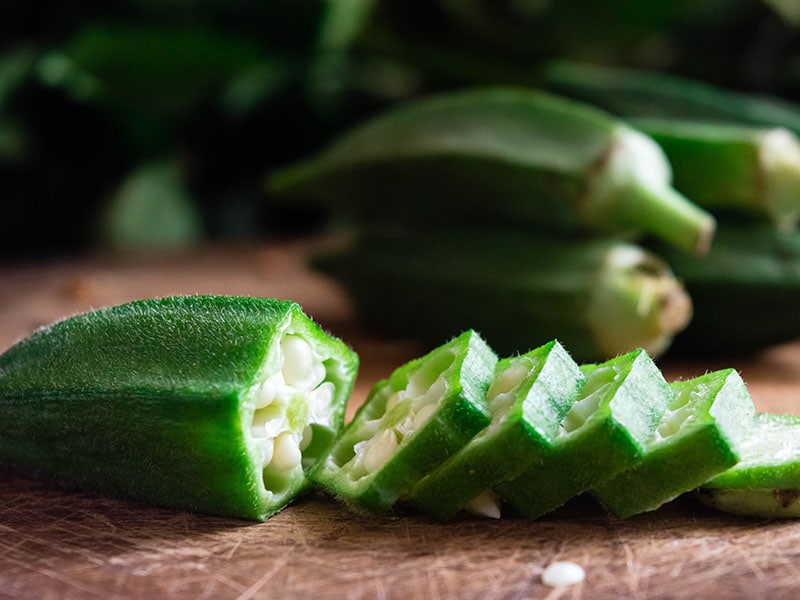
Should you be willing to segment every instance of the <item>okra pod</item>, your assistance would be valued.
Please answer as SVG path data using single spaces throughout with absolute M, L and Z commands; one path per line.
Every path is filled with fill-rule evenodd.
M 0 355 L 0 461 L 19 470 L 73 486 L 105 492 L 148 503 L 224 516 L 262 520 L 283 508 L 309 484 L 305 472 L 325 454 L 343 425 L 345 407 L 355 376 L 359 359 L 343 342 L 324 333 L 293 301 L 217 296 L 190 296 L 138 301 L 75 316 L 39 330 Z
M 483 516 L 500 517 L 499 502 L 490 500 L 484 507 L 475 502 L 498 483 L 513 479 L 533 464 L 541 461 L 541 455 L 551 448 L 560 424 L 585 381 L 582 372 L 560 343 L 552 341 L 525 354 L 500 360 L 496 368 L 492 384 L 487 393 L 487 401 L 492 419 L 490 424 L 444 463 L 414 486 L 407 498 L 411 505 L 442 521 L 448 520 L 465 508 L 471 512 L 478 512 Z
M 796 234 L 776 230 L 771 224 L 735 223 L 722 220 L 714 243 L 708 254 L 697 260 L 664 245 L 655 248 L 655 252 L 664 258 L 684 285 L 694 305 L 693 317 L 687 327 L 676 335 L 669 351 L 675 355 L 727 355 L 750 354 L 773 345 L 793 340 L 800 336 L 800 251 L 800 237 Z
M 755 409 L 744 382 L 734 369 L 726 369 L 709 373 L 691 380 L 672 383 L 673 396 L 666 411 L 648 444 L 644 454 L 635 466 L 594 488 L 591 492 L 603 505 L 620 518 L 625 518 L 641 512 L 650 511 L 686 492 L 691 491 L 737 463 L 745 436 L 749 433 Z
M 640 347 L 654 357 L 665 351 L 675 333 L 686 327 L 692 311 L 690 298 L 664 261 L 634 245 L 609 239 L 563 239 L 509 231 L 471 231 L 449 230 L 438 233 L 419 230 L 415 233 L 365 234 L 349 249 L 317 258 L 316 266 L 344 284 L 368 324 L 392 334 L 414 337 L 432 345 L 452 332 L 472 327 L 482 332 L 494 349 L 506 355 L 527 351 L 532 347 L 558 338 L 578 362 L 597 362 Z
M 348 207 L 362 221 L 403 221 L 418 224 L 444 217 L 448 223 L 498 223 L 588 231 L 650 233 L 684 249 L 704 253 L 713 235 L 714 218 L 670 187 L 670 167 L 660 148 L 648 137 L 592 107 L 533 90 L 508 87 L 453 92 L 411 102 L 375 118 L 346 133 L 316 157 L 278 171 L 269 178 L 274 192 L 322 201 L 334 207 Z
M 800 136 L 800 108 L 795 103 L 774 97 L 736 92 L 720 88 L 704 82 L 655 71 L 604 66 L 558 60 L 550 63 L 540 70 L 539 76 L 542 86 L 553 92 L 598 106 L 622 118 L 665 118 L 766 127 L 782 127 Z
M 672 391 L 653 361 L 643 350 L 639 349 L 597 365 L 585 365 L 581 367 L 586 377 L 586 383 L 562 422 L 552 450 L 540 464 L 535 464 L 513 480 L 497 485 L 494 490 L 521 515 L 528 518 L 537 518 L 557 508 L 574 496 L 594 488 L 635 465 L 644 452 L 648 441 L 658 425 L 671 399 Z
M 788 231 L 795 230 L 800 216 L 800 141 L 795 134 L 784 128 L 758 128 L 734 125 L 660 119 L 635 119 L 631 124 L 651 137 L 662 147 L 672 166 L 675 187 L 698 204 L 718 214 L 724 211 L 738 212 L 758 218 L 769 218 L 781 229 Z
M 485 397 L 497 359 L 496 355 L 476 332 L 469 330 L 445 344 L 395 370 L 388 379 L 378 382 L 336 442 L 330 452 L 310 474 L 314 481 L 354 509 L 380 513 L 389 509 L 421 479 L 464 445 L 490 422 Z
M 751 429 L 743 444 L 740 461 L 736 465 L 709 481 L 696 494 L 700 500 L 716 509 L 736 514 L 766 517 L 800 517 L 800 416 L 762 413 L 755 418 Z

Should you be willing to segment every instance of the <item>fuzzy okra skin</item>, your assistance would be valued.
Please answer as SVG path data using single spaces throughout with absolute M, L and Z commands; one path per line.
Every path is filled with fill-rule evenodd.
M 343 424 L 345 406 L 357 372 L 358 358 L 344 343 L 322 331 L 293 301 L 221 296 L 186 296 L 138 301 L 75 316 L 39 330 L 0 355 L 0 461 L 20 471 L 81 488 L 96 490 L 148 503 L 223 516 L 263 520 L 282 508 L 309 485 L 305 473 L 328 449 Z
M 746 222 L 721 221 L 715 241 L 707 255 L 698 260 L 664 245 L 653 248 L 670 266 L 686 288 L 695 309 L 690 324 L 675 336 L 669 350 L 672 355 L 698 356 L 750 354 L 776 344 L 790 341 L 800 336 L 800 253 L 800 237 L 796 234 L 779 231 L 768 223 L 755 224 Z
M 635 466 L 594 488 L 591 493 L 608 509 L 621 519 L 643 512 L 653 510 L 684 493 L 693 490 L 738 462 L 740 449 L 755 416 L 755 409 L 744 382 L 734 369 L 727 369 L 709 373 L 691 380 L 672 383 L 673 396 L 665 413 L 643 455 Z
M 736 465 L 707 482 L 698 490 L 697 497 L 703 502 L 719 510 L 736 514 L 764 517 L 789 518 L 800 517 L 800 416 L 763 413 L 757 415 L 742 446 L 740 460 Z
M 492 384 L 487 393 L 487 401 L 492 417 L 491 423 L 444 463 L 417 483 L 406 498 L 409 504 L 441 521 L 449 520 L 465 507 L 469 510 L 471 502 L 500 482 L 513 479 L 533 464 L 541 460 L 540 455 L 550 449 L 558 431 L 560 423 L 570 408 L 586 378 L 560 343 L 552 341 L 525 354 L 503 359 L 497 364 Z M 491 516 L 499 517 L 499 505 L 494 504 Z
M 275 193 L 321 201 L 337 208 L 347 207 L 363 221 L 404 221 L 417 224 L 444 217 L 451 223 L 485 223 L 544 226 L 566 230 L 650 233 L 682 248 L 701 253 L 707 249 L 713 235 L 714 218 L 670 187 L 671 169 L 662 151 L 650 138 L 590 106 L 529 89 L 497 87 L 454 92 L 414 101 L 368 121 L 340 138 L 318 156 L 274 173 L 268 183 Z
M 421 479 L 469 441 L 474 435 L 488 424 L 490 419 L 485 397 L 497 360 L 493 351 L 475 331 L 467 330 L 459 336 L 394 371 L 389 378 L 377 383 L 327 455 L 310 474 L 311 479 L 354 509 L 379 513 L 387 511 Z
M 586 377 L 586 383 L 563 421 L 552 449 L 541 463 L 533 465 L 513 480 L 497 485 L 494 490 L 522 516 L 535 519 L 559 507 L 573 497 L 591 489 L 632 467 L 643 454 L 647 443 L 665 411 L 671 398 L 672 391 L 653 361 L 643 350 L 639 349 L 597 365 L 585 365 L 581 367 Z
M 739 212 L 758 218 L 768 217 L 780 230 L 795 231 L 800 215 L 800 141 L 795 134 L 784 128 L 758 128 L 727 124 L 663 119 L 637 119 L 630 121 L 633 126 L 647 134 L 659 144 L 669 159 L 673 172 L 675 187 L 699 205 L 716 213 L 723 211 Z
M 350 247 L 316 258 L 316 267 L 342 282 L 369 325 L 394 334 L 410 335 L 432 345 L 452 332 L 471 327 L 479 329 L 495 350 L 505 355 L 528 351 L 533 346 L 557 338 L 578 362 L 598 362 L 641 347 L 654 357 L 666 350 L 675 334 L 685 328 L 692 314 L 691 300 L 666 263 L 635 245 L 610 239 L 566 239 L 509 231 L 473 230 L 419 231 L 364 234 Z

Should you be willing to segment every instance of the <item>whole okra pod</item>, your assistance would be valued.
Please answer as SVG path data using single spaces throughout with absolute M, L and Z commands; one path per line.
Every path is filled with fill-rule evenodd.
M 272 174 L 270 185 L 275 192 L 321 201 L 337 209 L 347 208 L 363 221 L 403 221 L 418 224 L 444 218 L 449 223 L 496 223 L 587 231 L 650 233 L 680 247 L 702 253 L 707 249 L 713 234 L 714 218 L 670 187 L 670 167 L 661 149 L 648 137 L 592 107 L 533 90 L 502 86 L 449 93 L 414 101 L 381 115 L 346 133 L 316 157 Z
M 154 504 L 231 517 L 262 520 L 280 510 L 309 485 L 305 473 L 326 452 L 343 425 L 345 407 L 358 367 L 358 358 L 343 342 L 324 333 L 293 301 L 219 296 L 189 296 L 139 301 L 75 316 L 35 332 L 0 355 L 0 460 L 14 468 L 58 482 Z
M 472 327 L 482 332 L 493 348 L 506 355 L 527 351 L 533 346 L 558 338 L 578 362 L 600 361 L 640 347 L 655 357 L 667 349 L 674 334 L 686 327 L 692 312 L 690 299 L 665 262 L 637 246 L 610 239 L 565 239 L 508 231 L 452 230 L 437 232 L 419 230 L 413 233 L 374 234 L 361 236 L 352 247 L 317 258 L 317 266 L 343 283 L 369 325 L 396 335 L 412 336 L 432 345 L 456 331 Z

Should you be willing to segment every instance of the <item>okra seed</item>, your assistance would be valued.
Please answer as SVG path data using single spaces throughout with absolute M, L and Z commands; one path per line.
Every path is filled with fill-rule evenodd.
M 398 444 L 395 432 L 391 430 L 384 430 L 380 436 L 372 440 L 368 445 L 365 452 L 363 463 L 365 468 L 368 473 L 372 473 L 384 465 L 391 457 Z
M 420 408 L 414 417 L 412 428 L 415 431 L 421 428 L 437 410 L 437 403 L 430 403 Z
M 464 508 L 469 513 L 475 516 L 488 518 L 499 519 L 501 515 L 500 497 L 491 490 L 486 490 L 467 504 Z
M 311 347 L 305 340 L 298 336 L 294 335 L 286 335 L 281 342 L 281 347 L 284 359 L 282 371 L 283 376 L 287 384 L 293 385 L 303 380 L 312 368 L 313 364 L 313 357 Z
M 488 394 L 491 397 L 501 394 L 508 393 L 521 383 L 529 372 L 529 367 L 524 364 L 516 363 L 511 366 L 500 373 L 495 379 Z
M 275 440 L 274 447 L 275 445 L 272 461 L 272 465 L 277 469 L 281 471 L 289 471 L 294 469 L 301 463 L 302 455 L 298 445 L 291 433 L 286 432 L 279 435 Z
M 274 401 L 278 390 L 279 384 L 276 377 L 273 376 L 262 383 L 259 387 L 258 392 L 256 395 L 256 402 L 255 406 L 257 409 L 265 407 Z
M 549 565 L 542 573 L 541 577 L 544 584 L 549 586 L 556 587 L 571 585 L 582 582 L 585 578 L 585 571 L 581 566 L 575 563 L 566 561 L 558 561 Z
M 424 394 L 419 397 L 414 403 L 417 407 L 433 404 L 437 404 L 441 397 L 445 395 L 447 386 L 446 382 L 444 378 L 439 378 L 426 390 Z

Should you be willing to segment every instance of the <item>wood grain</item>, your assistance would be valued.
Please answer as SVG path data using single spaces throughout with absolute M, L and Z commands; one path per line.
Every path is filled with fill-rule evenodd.
M 797 598 L 800 581 L 800 523 L 735 518 L 713 512 L 686 497 L 652 513 L 620 522 L 606 515 L 587 498 L 579 498 L 552 515 L 532 523 L 509 515 L 496 522 L 465 517 L 443 526 L 418 515 L 398 515 L 380 519 L 353 514 L 330 499 L 314 494 L 261 525 L 154 508 L 60 488 L 0 469 L 0 598 L 185 598 L 242 599 L 276 597 L 333 599 L 350 598 L 584 598 L 588 599 Z M 76 312 L 132 299 L 180 293 L 225 293 L 295 298 L 327 329 L 345 338 L 360 353 L 363 363 L 350 412 L 362 401 L 372 383 L 420 351 L 412 342 L 384 339 L 364 330 L 339 287 L 306 270 L 303 261 L 314 244 L 298 240 L 255 247 L 214 247 L 172 256 L 91 256 L 49 262 L 0 266 L 0 348 L 4 348 L 38 326 Z M 760 409 L 797 413 L 800 388 L 800 344 L 790 344 L 745 360 L 714 363 L 665 361 L 662 365 L 669 379 L 689 377 L 717 367 L 734 366 L 742 372 Z M 541 571 L 553 560 L 574 560 L 587 570 L 586 582 L 565 588 L 545 588 L 540 582 Z

